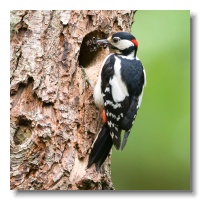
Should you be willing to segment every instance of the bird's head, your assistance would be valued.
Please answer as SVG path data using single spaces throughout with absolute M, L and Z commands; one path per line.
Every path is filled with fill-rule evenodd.
M 104 44 L 108 44 L 110 51 L 110 52 L 126 56 L 131 55 L 133 55 L 133 57 L 136 57 L 138 47 L 138 43 L 135 37 L 131 34 L 127 32 L 116 32 L 118 33 L 114 33 L 113 35 L 109 37 L 105 40 L 101 40 Z

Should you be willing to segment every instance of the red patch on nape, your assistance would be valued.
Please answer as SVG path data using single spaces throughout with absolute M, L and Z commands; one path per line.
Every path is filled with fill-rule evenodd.
M 138 41 L 135 39 L 134 39 L 130 41 L 136 46 L 137 48 L 138 46 Z

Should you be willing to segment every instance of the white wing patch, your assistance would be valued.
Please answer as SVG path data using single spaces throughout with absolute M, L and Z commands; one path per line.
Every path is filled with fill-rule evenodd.
M 124 82 L 122 82 L 121 71 L 120 73 L 121 69 L 121 62 L 119 58 L 115 57 L 116 60 L 114 66 L 114 73 L 115 73 L 113 77 L 109 82 L 111 86 L 113 100 L 116 102 L 120 102 L 124 100 L 126 96 L 129 96 L 127 88 Z

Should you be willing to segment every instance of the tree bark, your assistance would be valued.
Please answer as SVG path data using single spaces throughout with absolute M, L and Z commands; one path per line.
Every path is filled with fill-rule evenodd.
M 11 147 L 10 160 L 10 188 L 16 190 L 101 190 L 105 189 L 110 190 L 114 189 L 111 179 L 110 160 L 109 156 L 98 174 L 93 165 L 90 169 L 86 169 L 90 149 L 95 137 L 102 125 L 99 111 L 95 106 L 93 100 L 93 88 L 87 85 L 84 88 L 84 77 L 80 66 L 84 67 L 92 85 L 95 85 L 101 64 L 109 50 L 99 49 L 94 52 L 90 52 L 86 44 L 87 40 L 93 37 L 100 38 L 105 38 L 114 32 L 121 31 L 130 31 L 133 20 L 134 11 L 28 11 L 10 11 L 10 82 L 10 102 L 11 106 L 10 113 L 10 143 Z

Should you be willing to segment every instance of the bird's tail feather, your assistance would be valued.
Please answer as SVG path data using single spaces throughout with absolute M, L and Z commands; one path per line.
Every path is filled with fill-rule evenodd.
M 90 154 L 88 163 L 87 168 L 89 168 L 94 162 L 96 165 L 96 170 L 98 171 L 103 163 L 107 157 L 112 147 L 113 143 L 112 139 L 109 132 L 109 128 L 107 124 L 108 123 L 105 123 L 99 133 L 96 140 L 95 141 L 93 145 L 93 147 Z
M 130 130 L 126 131 L 125 132 L 124 137 L 122 142 L 121 149 L 122 150 L 123 150 L 126 144 L 128 137 L 130 133 Z

